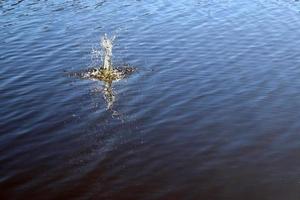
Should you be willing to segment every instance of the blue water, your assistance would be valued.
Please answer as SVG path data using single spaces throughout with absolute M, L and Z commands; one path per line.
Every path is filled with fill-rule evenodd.
M 0 2 L 0 199 L 200 199 L 243 199 L 298 200 L 300 196 L 300 123 L 300 2 L 289 0 L 208 0 L 170 1 L 166 0 L 82 1 L 78 0 L 68 1 L 6 0 Z M 107 108 L 107 103 L 102 92 L 104 85 L 101 81 L 81 79 L 67 75 L 95 66 L 92 50 L 99 47 L 100 38 L 106 33 L 116 38 L 113 50 L 113 64 L 120 66 L 126 63 L 138 70 L 126 79 L 113 83 L 111 87 L 116 99 L 111 110 Z

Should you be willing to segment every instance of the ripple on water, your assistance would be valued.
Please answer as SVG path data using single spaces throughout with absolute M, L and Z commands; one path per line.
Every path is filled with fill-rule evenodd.
M 34 198 L 64 199 L 84 198 L 125 199 L 298 199 L 299 133 L 300 128 L 298 124 L 300 100 L 299 63 L 300 54 L 299 47 L 299 2 L 286 0 L 254 1 L 247 0 L 235 1 L 228 0 L 214 1 L 158 1 L 44 1 L 0 1 L 0 33 L 1 39 L 0 66 L 0 196 L 5 199 Z M 92 47 L 99 46 L 99 37 L 105 34 L 116 35 L 113 64 L 128 63 L 138 69 L 125 79 L 113 83 L 108 87 L 101 81 L 70 78 L 65 72 L 88 72 L 94 68 L 99 69 L 100 57 L 93 58 Z M 115 95 L 113 110 L 107 109 L 108 99 Z M 108 95 L 104 95 L 105 88 Z

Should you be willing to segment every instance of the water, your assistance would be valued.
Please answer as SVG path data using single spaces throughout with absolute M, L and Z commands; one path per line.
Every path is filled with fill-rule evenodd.
M 300 172 L 299 167 L 300 137 L 299 114 L 300 102 L 300 2 L 289 0 L 229 0 L 149 1 L 61 1 L 57 0 L 39 1 L 32 0 L 16 1 L 0 1 L 0 191 L 0 199 L 210 199 L 284 199 L 295 200 L 300 198 Z M 136 67 L 137 71 L 126 78 L 108 85 L 101 81 L 71 77 L 66 74 L 96 67 L 93 50 L 98 48 L 100 39 L 106 32 L 108 36 L 116 35 L 113 50 L 113 64 L 117 66 L 126 64 Z M 108 103 L 103 91 L 110 91 L 106 97 L 114 99 L 112 109 L 107 109 Z

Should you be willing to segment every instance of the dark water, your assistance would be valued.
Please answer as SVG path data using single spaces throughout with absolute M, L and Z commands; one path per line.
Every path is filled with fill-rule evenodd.
M 104 1 L 56 0 L 41 1 L 32 0 L 0 0 L 0 199 L 202 199 L 206 200 L 221 199 L 244 199 L 297 200 L 300 196 L 300 2 L 289 0 L 194 0 L 187 1 L 149 0 Z M 137 72 L 128 78 L 113 84 L 111 89 L 117 97 L 112 110 L 107 110 L 107 103 L 101 91 L 104 84 L 98 81 L 83 80 L 67 76 L 66 73 L 85 69 L 92 65 L 92 48 L 98 46 L 100 38 L 106 33 L 116 36 L 113 62 L 117 64 L 127 63 L 138 68 Z

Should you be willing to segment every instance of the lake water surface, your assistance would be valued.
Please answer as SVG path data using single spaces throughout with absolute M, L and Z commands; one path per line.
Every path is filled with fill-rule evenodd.
M 300 200 L 300 2 L 291 0 L 132 0 L 119 1 L 115 0 L 0 0 L 0 199 L 111 199 L 124 200 L 180 199 L 211 200 L 217 199 L 236 200 L 246 199 L 281 200 Z M 83 70 L 96 65 L 93 50 L 98 48 L 100 39 L 105 33 L 116 36 L 113 52 L 113 63 L 120 66 L 126 63 L 137 68 L 136 72 L 126 79 L 111 84 L 108 89 L 115 98 L 112 107 L 108 109 L 108 102 L 103 92 L 104 83 L 97 81 L 69 77 L 69 73 Z

